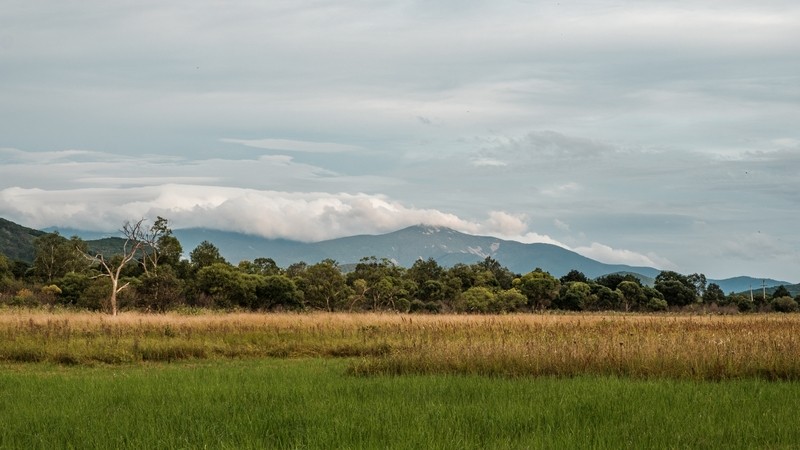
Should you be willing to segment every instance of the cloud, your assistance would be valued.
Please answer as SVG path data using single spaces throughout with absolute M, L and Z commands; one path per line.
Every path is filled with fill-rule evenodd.
M 100 188 L 51 191 L 36 189 L 8 188 L 0 191 L 0 214 L 33 228 L 54 226 L 106 232 L 118 229 L 126 221 L 162 216 L 169 219 L 175 228 L 204 227 L 250 234 L 268 238 L 282 238 L 303 241 L 317 241 L 359 234 L 379 234 L 418 224 L 443 226 L 471 234 L 486 235 L 528 243 L 547 243 L 569 249 L 566 245 L 546 235 L 529 231 L 525 216 L 492 210 L 485 221 L 468 220 L 439 210 L 412 208 L 381 195 L 311 192 L 287 192 L 193 185 L 168 184 L 134 188 Z M 608 246 L 594 243 L 589 247 L 578 247 L 574 251 L 604 262 L 656 266 L 664 266 L 668 261 L 625 250 L 615 250 Z
M 335 143 L 280 139 L 257 139 L 253 140 L 225 138 L 219 141 L 230 143 L 239 144 L 249 147 L 264 149 L 289 151 L 309 153 L 333 153 L 363 151 L 361 147 L 351 145 Z
M 70 227 L 95 231 L 116 230 L 123 221 L 160 215 L 171 220 L 176 228 L 207 227 L 256 235 L 269 238 L 284 238 L 305 241 L 316 241 L 357 234 L 386 232 L 421 223 L 444 226 L 471 233 L 508 234 L 522 231 L 526 225 L 518 218 L 495 210 L 485 222 L 470 221 L 439 210 L 414 208 L 379 195 L 314 192 L 288 192 L 194 185 L 167 184 L 155 186 L 127 188 L 98 188 L 49 191 L 40 189 L 8 188 L 0 191 L 0 213 L 26 225 L 38 228 L 50 226 Z
M 662 269 L 673 269 L 677 266 L 668 260 L 651 253 L 647 255 L 624 249 L 615 249 L 609 246 L 594 242 L 591 245 L 574 248 L 574 251 L 584 256 L 609 264 L 624 264 L 634 266 L 644 266 Z
M 551 197 L 555 197 L 566 196 L 581 190 L 581 186 L 575 182 L 569 182 L 563 184 L 547 187 L 541 190 L 541 194 L 546 195 Z
M 478 157 L 471 159 L 471 164 L 476 167 L 504 167 L 508 165 L 508 163 L 497 159 L 485 158 Z
M 556 218 L 556 219 L 553 220 L 553 222 L 556 227 L 557 228 L 562 231 L 569 232 L 570 230 L 570 225 L 567 223 Z

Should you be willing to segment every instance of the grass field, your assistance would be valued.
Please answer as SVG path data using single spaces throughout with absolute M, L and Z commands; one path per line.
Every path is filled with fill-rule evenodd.
M 354 314 L 248 314 L 148 315 L 127 313 L 115 318 L 99 314 L 8 310 L 0 313 L 0 448 L 630 448 L 795 448 L 800 440 L 800 335 L 800 317 L 794 315 L 696 316 L 588 315 L 437 316 Z
M 347 360 L 317 359 L 273 359 L 91 367 L 67 367 L 44 364 L 3 365 L 0 378 L 0 448 L 317 448 L 417 448 L 421 449 L 550 448 L 795 448 L 800 439 L 797 398 L 800 388 L 797 383 L 754 380 L 707 382 L 672 380 L 634 380 L 611 377 L 539 378 L 433 375 L 355 377 L 347 375 Z
M 276 357 L 356 357 L 349 370 L 357 374 L 425 374 L 442 373 L 520 376 L 578 376 L 585 375 L 712 380 L 748 378 L 800 380 L 800 315 L 684 316 L 614 315 L 517 315 L 499 316 L 364 314 L 256 314 L 150 315 L 129 313 L 116 317 L 94 314 L 23 312 L 0 313 L 0 362 L 48 362 L 68 365 L 125 364 L 137 362 Z

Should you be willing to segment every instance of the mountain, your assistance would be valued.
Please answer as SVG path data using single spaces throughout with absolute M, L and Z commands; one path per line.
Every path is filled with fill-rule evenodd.
M 450 267 L 459 263 L 471 264 L 492 257 L 513 272 L 523 274 L 539 267 L 559 278 L 575 268 L 591 278 L 612 273 L 631 273 L 640 278 L 644 284 L 650 285 L 661 270 L 650 267 L 636 267 L 619 264 L 605 264 L 554 245 L 540 243 L 528 244 L 486 236 L 469 235 L 444 227 L 419 225 L 380 235 L 358 235 L 311 243 L 307 243 L 282 239 L 270 239 L 239 233 L 200 228 L 178 229 L 173 232 L 183 246 L 185 258 L 203 240 L 213 243 L 227 260 L 235 264 L 242 260 L 251 260 L 261 257 L 270 257 L 282 268 L 301 261 L 311 264 L 330 258 L 344 265 L 352 265 L 364 257 L 387 258 L 404 267 L 409 267 L 419 259 L 434 258 L 441 266 Z M 24 227 L 0 218 L 0 251 L 10 258 L 32 262 L 34 253 L 33 240 L 45 232 Z M 720 280 L 709 279 L 707 283 L 716 283 L 727 293 L 761 289 L 762 281 L 767 289 L 781 285 L 792 286 L 791 282 L 742 276 Z M 87 232 L 71 229 L 58 229 L 65 238 L 75 235 L 87 240 L 90 249 L 104 253 L 115 252 L 122 247 L 123 240 L 108 233 Z
M 28 262 L 32 262 L 34 258 L 34 240 L 39 236 L 46 234 L 45 232 L 25 227 L 0 217 L 0 252 L 11 260 L 19 260 Z
M 657 276 L 660 270 L 648 267 L 635 267 L 624 265 L 604 264 L 560 247 L 548 244 L 526 244 L 492 237 L 467 235 L 448 228 L 419 225 L 382 235 L 362 235 L 346 237 L 312 243 L 267 239 L 234 233 L 202 229 L 175 230 L 175 235 L 183 243 L 186 253 L 204 240 L 214 243 L 228 260 L 233 262 L 260 257 L 270 257 L 280 266 L 284 267 L 299 261 L 314 263 L 327 258 L 333 259 L 342 264 L 354 263 L 365 257 L 387 258 L 402 266 L 409 267 L 417 260 L 432 258 L 442 266 L 449 267 L 459 263 L 471 264 L 491 256 L 514 273 L 526 273 L 539 267 L 559 277 L 573 269 L 580 270 L 590 278 L 621 271 L 637 273 L 650 278 Z
M 752 288 L 754 295 L 762 295 L 762 288 L 766 293 L 767 297 L 771 296 L 779 286 L 784 286 L 792 296 L 800 295 L 800 284 L 794 284 L 787 282 L 768 279 L 760 279 L 748 277 L 735 277 L 724 281 L 729 283 L 731 290 L 723 289 L 727 293 L 732 292 L 748 294 Z
M 85 239 L 87 235 L 95 236 L 108 236 L 108 232 L 104 234 L 99 233 L 83 232 L 79 230 L 70 230 L 52 229 L 45 231 L 28 228 L 0 217 L 0 254 L 4 255 L 11 260 L 18 260 L 31 264 L 35 258 L 35 246 L 34 242 L 37 237 L 56 231 L 63 236 L 68 238 L 75 235 Z M 121 251 L 124 240 L 118 237 L 105 237 L 86 240 L 90 253 L 102 253 L 107 255 L 116 253 Z
M 260 257 L 270 257 L 282 268 L 299 261 L 312 264 L 327 258 L 335 260 L 342 265 L 351 265 L 366 257 L 387 258 L 404 267 L 410 267 L 418 259 L 434 258 L 441 266 L 449 267 L 459 263 L 471 264 L 490 256 L 515 273 L 523 274 L 539 267 L 559 278 L 574 268 L 593 278 L 611 273 L 630 273 L 636 275 L 645 285 L 652 285 L 660 270 L 650 267 L 636 267 L 619 264 L 606 264 L 583 256 L 558 246 L 540 243 L 528 244 L 491 237 L 469 235 L 444 227 L 419 225 L 380 235 L 360 235 L 340 238 L 313 243 L 306 243 L 281 239 L 269 239 L 237 233 L 205 229 L 181 229 L 173 231 L 182 244 L 186 255 L 202 241 L 207 240 L 217 246 L 224 257 L 234 263 L 244 259 L 251 260 Z M 716 283 L 727 293 L 749 289 L 749 285 L 761 287 L 763 281 L 767 287 L 792 284 L 784 281 L 743 276 L 719 280 L 709 279 L 707 283 Z

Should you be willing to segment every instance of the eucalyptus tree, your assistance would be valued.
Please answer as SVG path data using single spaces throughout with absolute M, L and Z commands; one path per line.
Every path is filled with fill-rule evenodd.
M 98 263 L 101 269 L 100 277 L 108 277 L 111 282 L 111 288 L 109 300 L 112 315 L 116 316 L 118 312 L 117 297 L 119 293 L 130 285 L 130 281 L 123 283 L 121 281 L 123 270 L 129 263 L 136 260 L 137 255 L 143 252 L 148 243 L 142 237 L 145 233 L 144 228 L 144 218 L 136 222 L 125 222 L 121 231 L 125 238 L 123 245 L 119 253 L 113 255 L 107 256 L 100 253 L 91 253 L 87 250 L 82 250 L 83 257 L 94 263 Z
M 346 275 L 347 284 L 353 289 L 353 295 L 347 309 L 353 309 L 357 303 L 362 302 L 370 309 L 377 310 L 388 308 L 397 309 L 397 301 L 408 297 L 414 286 L 411 282 L 403 277 L 404 269 L 395 264 L 390 260 L 386 258 L 377 259 L 375 256 L 362 258 L 353 271 Z
M 68 239 L 55 232 L 39 236 L 34 243 L 35 252 L 33 265 L 34 273 L 42 280 L 48 283 L 71 272 L 81 272 L 86 270 L 88 266 L 83 256 L 87 250 L 87 244 L 77 236 Z
M 537 267 L 536 269 L 514 280 L 514 287 L 527 297 L 529 306 L 536 309 L 546 309 L 557 299 L 560 291 L 560 281 L 547 272 Z
M 697 286 L 690 277 L 681 274 L 673 271 L 663 271 L 655 278 L 655 289 L 659 291 L 663 296 L 665 301 L 671 306 L 684 306 L 692 304 L 697 301 Z
M 347 285 L 346 280 L 335 260 L 327 259 L 316 264 L 308 266 L 299 276 L 300 287 L 304 294 L 305 304 L 310 307 L 330 311 L 341 309 L 346 303 L 352 294 L 352 289 Z

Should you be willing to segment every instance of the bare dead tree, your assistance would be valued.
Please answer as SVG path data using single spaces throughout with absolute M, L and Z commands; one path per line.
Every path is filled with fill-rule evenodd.
M 120 279 L 123 268 L 129 263 L 134 260 L 139 252 L 143 252 L 147 242 L 142 238 L 146 235 L 143 226 L 145 219 L 141 219 L 135 223 L 125 222 L 121 231 L 125 238 L 125 242 L 123 246 L 122 253 L 118 258 L 113 258 L 109 259 L 100 253 L 92 254 L 79 249 L 85 258 L 100 264 L 105 273 L 98 275 L 102 277 L 109 277 L 112 284 L 112 288 L 110 296 L 111 315 L 116 316 L 118 311 L 117 304 L 117 294 L 129 286 L 129 281 L 120 286 Z

